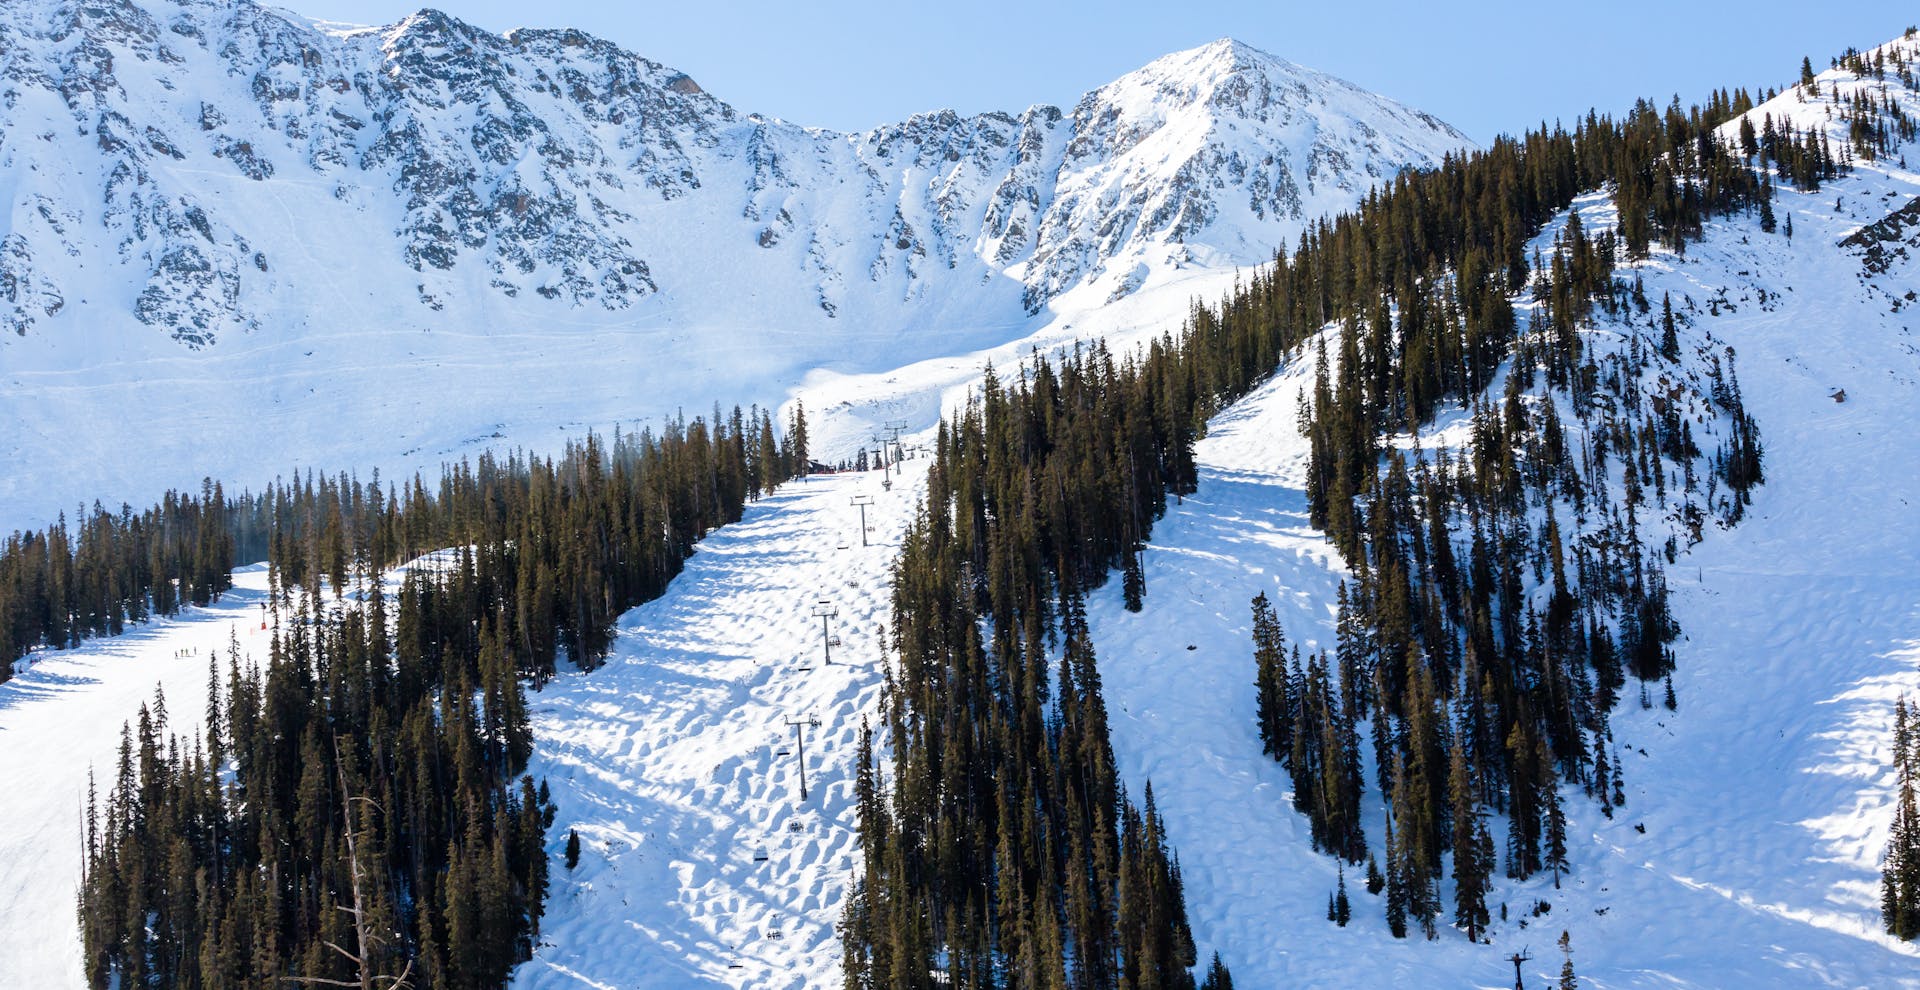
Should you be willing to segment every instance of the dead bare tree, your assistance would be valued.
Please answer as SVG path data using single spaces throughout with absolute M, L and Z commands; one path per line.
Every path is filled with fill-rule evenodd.
M 352 902 L 351 906 L 336 905 L 336 909 L 348 914 L 353 920 L 357 952 L 351 952 L 329 939 L 322 943 L 354 964 L 357 980 L 349 981 L 317 976 L 287 977 L 285 982 L 351 988 L 355 990 L 413 990 L 409 979 L 413 963 L 410 959 L 398 976 L 374 973 L 373 951 L 387 940 L 371 930 L 363 888 L 367 873 L 358 856 L 358 829 L 355 824 L 354 803 L 363 803 L 378 810 L 380 805 L 368 796 L 352 796 L 343 764 L 339 756 L 339 746 L 337 736 L 334 745 L 341 786 L 347 858 L 349 867 Z

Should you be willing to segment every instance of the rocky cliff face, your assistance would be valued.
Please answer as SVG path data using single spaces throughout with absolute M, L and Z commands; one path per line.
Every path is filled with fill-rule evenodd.
M 1087 95 L 1069 111 L 1040 105 L 1017 115 L 930 113 L 862 134 L 840 134 L 739 113 L 680 73 L 573 30 L 521 30 L 495 36 L 432 10 L 380 29 L 320 25 L 246 0 L 16 0 L 0 13 L 0 195 L 12 204 L 0 241 L 0 336 L 58 335 L 75 322 L 132 322 L 190 348 L 212 348 L 238 334 L 292 335 L 338 318 L 342 292 L 408 326 L 457 321 L 634 320 L 651 304 L 669 311 L 706 305 L 753 283 L 770 309 L 920 328 L 1016 305 L 1031 314 L 1083 284 L 1123 296 L 1160 266 L 1260 262 L 1318 214 L 1352 204 L 1371 184 L 1403 167 L 1432 165 L 1466 139 L 1435 119 L 1228 40 L 1168 56 Z

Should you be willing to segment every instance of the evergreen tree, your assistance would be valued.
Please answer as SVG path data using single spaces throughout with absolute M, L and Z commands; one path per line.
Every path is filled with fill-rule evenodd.
M 1252 599 L 1254 654 L 1259 730 L 1264 752 L 1280 760 L 1291 751 L 1293 714 L 1285 663 L 1284 636 L 1267 597 L 1262 591 Z
M 1911 709 L 1903 695 L 1896 700 L 1892 740 L 1892 759 L 1896 782 L 1893 817 L 1882 871 L 1881 890 L 1883 925 L 1889 934 L 1909 941 L 1920 936 L 1920 807 L 1916 806 L 1914 779 L 1917 744 L 1911 718 Z
M 1455 898 L 1454 925 L 1465 930 L 1470 941 L 1477 941 L 1490 921 L 1485 900 L 1492 865 L 1485 856 L 1483 844 L 1490 846 L 1477 802 L 1473 775 L 1467 761 L 1462 741 L 1457 733 L 1449 758 L 1449 797 L 1451 806 L 1453 871 Z
M 1678 361 L 1680 353 L 1670 293 L 1663 293 L 1662 304 L 1660 354 L 1669 361 Z
M 1542 790 L 1545 798 L 1544 867 L 1553 872 L 1555 889 L 1560 889 L 1560 877 L 1569 867 L 1565 816 L 1558 785 L 1550 781 Z
M 1578 990 L 1579 984 L 1571 958 L 1570 934 L 1564 929 L 1557 942 L 1558 947 L 1563 954 L 1563 961 L 1557 986 L 1559 990 Z
M 1230 974 L 1216 951 L 1212 957 L 1203 981 L 1200 985 L 1199 990 L 1232 990 L 1233 984 Z
M 791 477 L 802 477 L 810 472 L 810 453 L 807 422 L 803 403 L 797 399 L 789 426 L 786 447 L 786 457 L 788 464 L 786 474 Z

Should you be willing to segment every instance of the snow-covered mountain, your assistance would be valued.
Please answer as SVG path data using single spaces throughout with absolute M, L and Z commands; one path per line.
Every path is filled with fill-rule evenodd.
M 777 401 L 812 368 L 867 371 L 1019 338 L 1031 325 L 1127 296 L 1176 270 L 1253 264 L 1401 168 L 1432 165 L 1467 139 L 1434 118 L 1229 40 L 1168 56 L 1084 96 L 1075 106 L 967 116 L 944 110 L 854 135 L 808 128 L 735 110 L 681 73 L 574 30 L 519 30 L 496 36 L 433 10 L 380 29 L 319 24 L 248 0 L 13 0 L 0 9 L 0 242 L 0 414 L 22 425 L 0 456 L 69 467 L 58 454 L 75 425 L 140 410 L 153 427 L 136 456 L 110 438 L 73 467 L 72 490 L 139 501 L 208 469 L 257 482 L 261 464 L 430 461 L 480 438 L 543 442 L 556 425 L 604 424 L 724 399 Z M 240 419 L 274 442 L 210 462 L 193 438 Z M 304 431 L 313 402 L 357 410 L 351 449 Z M 18 481 L 0 481 L 0 520 L 27 523 L 56 505 Z
M 1678 311 L 1686 370 L 1735 353 L 1750 410 L 1768 442 L 1767 481 L 1738 527 L 1706 527 L 1697 544 L 1677 549 L 1669 575 L 1684 640 L 1676 644 L 1678 711 L 1627 704 L 1614 724 L 1630 767 L 1631 799 L 1612 816 L 1569 802 L 1573 872 L 1495 882 L 1490 900 L 1509 908 L 1480 943 L 1392 938 L 1377 900 L 1356 890 L 1355 923 L 1337 928 L 1319 918 L 1338 873 L 1313 849 L 1284 772 L 1258 749 L 1245 599 L 1257 589 L 1274 596 L 1291 635 L 1309 647 L 1329 644 L 1339 580 L 1349 575 L 1305 514 L 1305 447 L 1296 429 L 1311 362 L 1297 362 L 1213 422 L 1199 451 L 1200 490 L 1169 509 L 1145 552 L 1151 591 L 1138 615 L 1111 585 L 1089 600 L 1117 760 L 1130 785 L 1152 780 L 1179 853 L 1196 940 L 1222 949 L 1243 986 L 1507 986 L 1510 954 L 1531 950 L 1530 981 L 1550 985 L 1559 963 L 1554 937 L 1570 931 L 1584 987 L 1920 987 L 1914 947 L 1880 932 L 1875 876 L 1899 784 L 1887 765 L 1892 698 L 1920 687 L 1920 523 L 1907 467 L 1920 457 L 1920 346 L 1915 345 L 1913 286 L 1920 282 L 1920 178 L 1902 155 L 1862 161 L 1815 193 L 1781 185 L 1773 205 L 1783 222 L 1775 232 L 1756 216 L 1717 217 L 1684 254 L 1659 249 L 1622 271 Z M 577 870 L 557 872 L 536 960 L 519 970 L 516 985 L 817 987 L 837 980 L 834 926 L 851 861 L 853 727 L 872 714 L 884 679 L 875 659 L 889 601 L 885 563 L 923 484 L 925 462 L 911 460 L 888 488 L 875 471 L 795 483 L 712 535 L 667 595 L 623 618 L 617 654 L 593 675 L 566 676 L 536 696 L 537 768 L 551 783 L 561 815 L 552 839 L 575 827 L 587 841 Z M 214 607 L 55 653 L 0 688 L 0 737 L 25 758 L 0 761 L 0 985 L 78 986 L 79 953 L 70 919 L 85 768 L 112 760 L 115 726 L 160 684 L 189 728 L 206 670 L 193 651 L 238 639 L 250 651 L 265 640 L 248 618 L 262 594 L 261 571 L 242 573 L 239 592 Z M 212 424 L 223 443 L 319 410 L 372 420 L 400 413 L 296 395 L 345 365 L 369 382 L 392 382 L 378 362 L 418 347 L 421 363 L 467 355 L 445 373 L 414 368 L 413 376 L 477 374 L 483 360 L 519 348 L 537 371 L 621 337 L 582 333 L 576 351 L 540 342 L 539 332 L 433 334 L 354 358 L 382 328 L 313 345 L 330 371 L 260 379 L 284 407 Z M 809 408 L 859 407 L 854 417 L 937 409 L 944 394 L 977 378 L 979 363 L 963 357 L 912 362 L 897 349 L 862 362 L 871 375 L 817 376 L 804 392 Z M 1748 114 L 1815 132 L 1846 147 L 1848 105 L 1900 95 L 1895 82 L 1838 69 L 1820 73 L 1818 93 L 1794 87 Z M 195 351 L 149 330 L 167 357 L 142 356 L 144 369 L 259 372 L 305 344 L 248 350 L 267 330 L 224 337 Z M 1153 289 L 1097 304 L 1106 335 L 1121 348 L 1160 334 L 1182 314 L 1179 299 Z M 994 328 L 1000 338 L 1057 339 L 1088 312 L 1064 307 L 1114 272 L 1085 276 L 1034 323 Z M 846 642 L 833 667 L 809 668 L 816 627 L 804 607 L 824 595 L 840 608 Z M 105 342 L 109 333 L 55 315 L 6 345 L 7 360 L 55 342 L 51 329 Z M 1601 354 L 1644 344 L 1645 318 L 1595 318 L 1588 341 Z M 22 372 L 11 362 L 5 378 L 32 383 L 38 401 L 58 406 L 87 369 Z M 1421 442 L 1464 450 L 1472 441 L 1457 416 L 1425 429 Z M 1618 221 L 1607 191 L 1577 201 L 1590 231 Z M 804 754 L 786 752 L 785 718 L 819 716 Z M 660 321 L 649 348 L 725 325 Z M 849 496 L 874 495 L 873 547 L 851 538 L 862 521 Z M 643 310 L 668 294 L 667 260 L 653 259 Z M 162 406 L 134 431 L 211 413 Z M 1243 215 L 1196 228 L 1210 237 L 1256 228 Z M 1871 53 L 1920 60 L 1920 40 L 1904 38 Z M 615 360 L 577 373 L 609 380 L 644 364 Z M 804 757 L 815 797 L 803 812 L 793 796 Z M 69 437 L 75 464 L 112 441 Z M 1180 59 L 1205 59 L 1208 48 L 1155 64 L 1186 79 Z M 533 399 L 540 416 L 589 407 Z M 1177 292 L 1232 271 L 1157 284 Z M 520 295 L 512 305 L 594 306 Z M 1544 250 L 1569 219 L 1559 216 L 1538 236 Z M 478 380 L 485 394 L 506 394 L 507 377 Z M 342 447 L 377 452 L 354 428 Z M 232 180 L 305 196 L 300 185 Z M 1199 236 L 1163 243 L 1229 249 Z M 713 182 L 664 202 L 712 194 Z M 0 397 L 8 415 L 34 405 Z
M 1894 698 L 1920 690 L 1920 526 L 1909 465 L 1920 457 L 1920 348 L 1913 299 L 1920 277 L 1920 181 L 1912 141 L 1892 155 L 1851 158 L 1852 170 L 1812 192 L 1777 184 L 1773 232 L 1755 215 L 1718 217 L 1683 254 L 1660 249 L 1618 271 L 1681 313 L 1683 360 L 1657 387 L 1695 403 L 1704 361 L 1733 363 L 1767 447 L 1766 478 L 1743 522 L 1680 536 L 1672 570 L 1679 710 L 1623 703 L 1613 724 L 1626 760 L 1629 802 L 1607 815 L 1583 800 L 1568 801 L 1574 868 L 1565 878 L 1496 879 L 1487 901 L 1500 913 L 1482 945 L 1447 930 L 1437 942 L 1389 936 L 1377 896 L 1355 895 L 1355 924 L 1337 928 L 1319 915 L 1340 877 L 1334 859 L 1314 852 L 1284 769 L 1259 753 L 1247 600 L 1257 590 L 1274 600 L 1286 630 L 1310 650 L 1337 643 L 1334 602 L 1351 574 L 1306 515 L 1307 444 L 1293 429 L 1315 374 L 1311 359 L 1296 362 L 1214 421 L 1199 447 L 1200 491 L 1169 511 L 1144 559 L 1149 594 L 1143 612 L 1127 613 L 1117 586 L 1103 589 L 1088 602 L 1119 761 L 1131 780 L 1153 780 L 1182 866 L 1196 934 L 1233 955 L 1235 982 L 1255 986 L 1512 986 L 1511 954 L 1527 952 L 1526 986 L 1556 986 L 1559 932 L 1568 931 L 1583 988 L 1920 987 L 1919 948 L 1882 930 L 1878 879 L 1900 785 L 1890 754 Z M 1818 74 L 1816 89 L 1794 86 L 1744 115 L 1756 132 L 1791 126 L 1847 148 L 1851 106 L 1907 102 L 1912 92 L 1895 71 L 1879 77 L 1839 67 Z M 1609 191 L 1591 191 L 1547 225 L 1533 245 L 1547 253 L 1575 210 L 1590 232 L 1615 228 L 1620 215 Z M 1582 340 L 1593 355 L 1646 345 L 1648 320 L 1598 315 Z M 1425 450 L 1473 448 L 1463 416 L 1444 416 L 1419 432 Z M 1865 51 L 1865 61 L 1909 66 L 1920 58 L 1920 34 Z M 1370 835 L 1385 830 L 1385 807 L 1367 808 Z M 1502 395 L 1511 361 L 1481 399 Z M 1706 436 L 1713 416 L 1694 414 L 1692 426 Z M 1721 137 L 1738 141 L 1739 119 Z

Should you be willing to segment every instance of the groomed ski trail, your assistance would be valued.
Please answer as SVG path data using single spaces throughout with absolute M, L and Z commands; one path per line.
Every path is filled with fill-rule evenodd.
M 928 457 L 907 460 L 887 491 L 880 471 L 815 476 L 748 506 L 741 521 L 710 533 L 665 595 L 622 616 L 613 654 L 599 670 L 560 677 L 530 698 L 537 741 L 530 773 L 547 779 L 559 811 L 549 838 L 553 881 L 537 952 L 514 976 L 519 988 L 751 987 L 800 989 L 837 985 L 841 959 L 834 927 L 858 858 L 853 783 L 861 721 L 878 712 L 892 561 L 923 489 Z M 801 800 L 795 732 L 786 721 L 815 719 L 804 737 L 808 799 Z M 823 599 L 834 608 L 832 664 L 824 663 L 822 622 L 814 609 Z M 569 828 L 579 830 L 580 864 L 569 872 L 561 859 Z M 862 547 L 854 496 L 873 497 L 866 511 L 870 546 Z
M 266 600 L 266 567 L 255 565 L 235 570 L 234 587 L 208 608 L 185 608 L 178 616 L 129 627 L 123 635 L 90 640 L 71 650 L 35 652 L 32 664 L 0 687 L 0 882 L 0 988 L 46 990 L 84 987 L 83 953 L 75 908 L 81 871 L 88 770 L 94 771 L 99 798 L 104 801 L 114 781 L 121 726 L 136 718 L 140 705 L 152 703 L 158 688 L 166 699 L 169 733 L 189 737 L 203 729 L 209 660 L 218 654 L 224 679 L 228 644 L 237 639 L 243 653 L 265 660 L 266 634 L 260 630 L 259 605 Z

